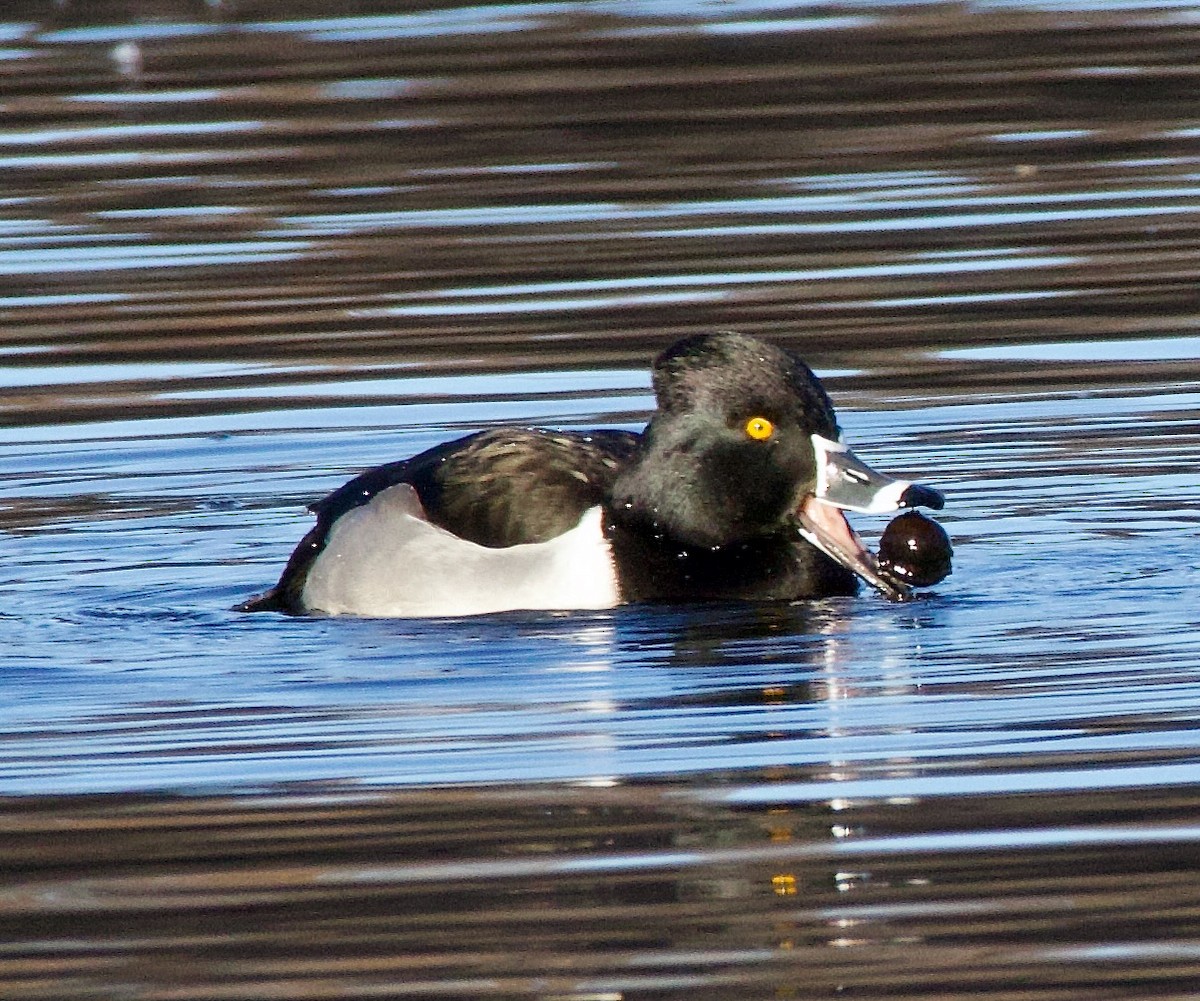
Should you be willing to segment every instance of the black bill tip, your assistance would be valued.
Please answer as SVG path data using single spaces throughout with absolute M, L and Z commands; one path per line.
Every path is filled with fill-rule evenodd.
M 935 510 L 941 510 L 945 504 L 944 496 L 938 491 L 930 487 L 914 484 L 910 484 L 902 493 L 899 500 L 899 506 L 907 508 L 924 507 Z

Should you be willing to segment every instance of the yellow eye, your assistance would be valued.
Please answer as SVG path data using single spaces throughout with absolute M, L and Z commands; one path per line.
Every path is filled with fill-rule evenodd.
M 760 441 L 764 441 L 770 438 L 774 431 L 774 427 L 771 421 L 764 417 L 757 416 L 749 418 L 744 427 L 745 433 L 751 438 Z

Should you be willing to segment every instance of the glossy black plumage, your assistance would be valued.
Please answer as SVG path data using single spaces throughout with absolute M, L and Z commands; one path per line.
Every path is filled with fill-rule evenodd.
M 613 508 L 620 525 L 667 537 L 686 546 L 711 548 L 787 532 L 790 515 L 803 486 L 813 484 L 817 472 L 810 435 L 838 436 L 832 404 L 810 369 L 792 353 L 749 337 L 729 333 L 687 338 L 662 353 L 654 364 L 653 381 L 658 407 L 646 429 L 639 461 L 626 466 L 614 487 Z M 769 419 L 775 431 L 767 441 L 747 436 L 745 424 L 754 417 Z
M 812 372 L 795 354 L 742 334 L 723 333 L 683 339 L 662 353 L 653 364 L 653 383 L 658 407 L 642 435 L 621 431 L 565 432 L 501 427 L 447 443 L 412 458 L 367 471 L 312 506 L 318 522 L 295 550 L 277 586 L 240 607 L 246 610 L 306 611 L 305 581 L 341 518 L 397 484 L 411 484 L 429 522 L 468 542 L 497 549 L 563 538 L 591 508 L 602 508 L 602 540 L 614 569 L 618 600 L 788 599 L 855 592 L 859 575 L 886 591 L 889 583 L 872 576 L 873 562 L 847 525 L 841 541 L 857 552 L 848 555 L 804 521 L 801 509 L 818 488 L 819 449 L 835 448 L 839 433 L 832 404 Z M 396 575 L 413 573 L 411 566 L 396 566 Z

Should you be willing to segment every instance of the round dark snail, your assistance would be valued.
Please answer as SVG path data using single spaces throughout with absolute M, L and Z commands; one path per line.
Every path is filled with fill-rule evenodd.
M 916 511 L 909 511 L 897 517 L 889 523 L 880 539 L 878 557 L 880 568 L 893 577 L 912 586 L 930 586 L 939 582 L 951 573 L 952 547 L 948 535 L 938 522 Z

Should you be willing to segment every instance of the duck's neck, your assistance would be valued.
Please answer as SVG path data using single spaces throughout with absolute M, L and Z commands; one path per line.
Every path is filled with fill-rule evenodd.
M 717 547 L 689 545 L 655 528 L 649 522 L 620 518 L 611 510 L 605 516 L 604 529 L 613 553 L 622 601 L 771 600 L 792 600 L 816 595 L 853 594 L 858 590 L 855 576 L 802 539 L 793 526 L 785 526 L 772 533 Z

